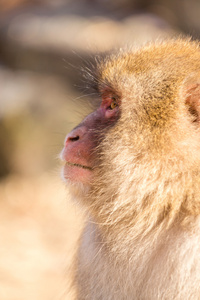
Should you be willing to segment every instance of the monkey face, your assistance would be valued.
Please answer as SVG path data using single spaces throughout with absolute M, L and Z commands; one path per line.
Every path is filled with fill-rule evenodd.
M 144 168 L 144 174 L 148 177 L 157 165 L 157 174 L 164 168 L 168 168 L 170 174 L 172 166 L 180 170 L 180 165 L 184 167 L 186 171 L 199 160 L 199 118 L 200 112 L 199 97 L 200 93 L 199 72 L 200 66 L 199 51 L 196 51 L 196 45 L 186 48 L 183 43 L 178 44 L 172 40 L 171 44 L 164 44 L 145 48 L 140 51 L 134 51 L 110 56 L 97 67 L 98 71 L 94 78 L 96 84 L 95 88 L 101 96 L 102 100 L 100 107 L 88 116 L 74 129 L 67 135 L 61 155 L 61 159 L 65 162 L 63 176 L 68 183 L 82 183 L 93 187 L 97 186 L 97 191 L 100 184 L 109 189 L 113 186 L 112 194 L 120 190 L 119 183 L 129 183 L 117 174 L 129 174 L 133 178 L 130 183 L 142 180 L 141 169 Z M 189 81 L 185 80 L 189 74 L 193 74 Z M 129 186 L 120 189 L 131 190 Z M 94 176 L 97 184 L 95 185 Z
M 99 108 L 95 111 L 89 115 L 75 128 L 67 135 L 64 143 L 64 147 L 61 153 L 61 158 L 65 163 L 63 171 L 64 178 L 69 182 L 75 183 L 76 182 L 80 182 L 84 184 L 90 184 L 93 178 L 93 172 L 97 164 L 96 151 L 101 139 L 102 133 L 110 127 L 113 126 L 118 118 L 119 112 L 119 100 L 110 89 L 104 89 L 102 96 L 102 102 Z

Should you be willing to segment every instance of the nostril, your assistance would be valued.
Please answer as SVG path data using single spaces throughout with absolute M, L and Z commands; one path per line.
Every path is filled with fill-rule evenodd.
M 80 135 L 74 135 L 72 134 L 68 136 L 67 137 L 65 141 L 65 144 L 66 146 L 71 143 L 74 142 L 78 141 L 80 139 Z
M 79 141 L 83 138 L 87 131 L 87 128 L 84 126 L 80 126 L 74 129 L 66 136 L 65 141 L 65 146 L 66 146 L 71 143 L 74 142 Z
M 74 137 L 69 137 L 69 140 L 73 142 L 79 140 L 79 136 L 78 135 Z

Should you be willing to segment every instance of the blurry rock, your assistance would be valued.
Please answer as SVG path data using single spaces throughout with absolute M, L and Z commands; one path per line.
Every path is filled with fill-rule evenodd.
M 172 31 L 166 23 L 153 15 L 145 14 L 127 17 L 122 20 L 112 19 L 104 16 L 82 16 L 73 14 L 69 15 L 55 15 L 51 16 L 28 14 L 29 13 L 15 16 L 8 26 L 6 31 L 7 39 L 12 42 L 28 48 L 51 52 L 65 53 L 74 50 L 78 52 L 92 52 L 109 50 L 114 47 L 120 47 L 127 43 L 136 43 L 142 39 L 138 37 L 141 32 L 143 37 L 143 42 L 153 39 L 156 37 L 165 37 L 171 35 Z
M 27 69 L 39 72 L 47 72 L 59 74 L 66 77 L 71 83 L 80 85 L 79 73 L 76 71 L 85 60 L 90 61 L 92 56 L 98 52 L 110 51 L 113 48 L 123 47 L 127 45 L 137 45 L 144 42 L 158 38 L 162 39 L 173 35 L 174 31 L 169 27 L 167 23 L 153 15 L 147 14 L 131 15 L 118 18 L 117 15 L 107 14 L 93 10 L 91 11 L 90 7 L 81 5 L 75 6 L 76 2 L 72 7 L 66 5 L 62 10 L 58 10 L 53 14 L 47 10 L 39 12 L 28 10 L 12 15 L 12 17 L 3 21 L 0 27 L 0 40 L 2 40 L 0 48 L 0 57 L 10 67 Z M 63 58 L 66 62 L 67 68 L 63 67 Z
M 12 9 L 17 7 L 23 4 L 24 4 L 25 0 L 11 0 L 7 1 L 5 0 L 1 0 L 0 3 L 0 12 L 5 11 L 12 10 Z
M 189 34 L 193 34 L 194 37 L 196 37 L 200 38 L 200 17 L 199 19 L 200 13 L 200 2 L 196 0 L 184 0 L 182 1 L 181 10 L 182 14 L 179 14 L 179 18 L 181 25 L 182 28 L 186 30 Z

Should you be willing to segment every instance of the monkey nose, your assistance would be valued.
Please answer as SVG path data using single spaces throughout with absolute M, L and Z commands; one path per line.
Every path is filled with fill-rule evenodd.
M 75 142 L 82 139 L 85 134 L 87 130 L 88 129 L 84 126 L 80 126 L 82 127 L 78 127 L 72 130 L 66 137 L 65 142 L 65 146 L 73 142 Z

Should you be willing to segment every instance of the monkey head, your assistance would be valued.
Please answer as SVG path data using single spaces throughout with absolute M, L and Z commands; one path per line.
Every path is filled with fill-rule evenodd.
M 97 63 L 97 70 L 93 77 L 94 85 L 101 102 L 100 106 L 67 135 L 61 156 L 65 163 L 63 174 L 66 181 L 70 184 L 77 185 L 81 184 L 92 189 L 93 195 L 96 195 L 96 200 L 104 194 L 104 203 L 115 202 L 110 199 L 116 198 L 120 207 L 134 202 L 138 209 L 148 204 L 149 195 L 155 195 L 160 202 L 160 196 L 165 191 L 162 201 L 165 210 L 172 206 L 170 199 L 177 198 L 173 202 L 180 208 L 182 202 L 178 199 L 185 197 L 188 192 L 191 172 L 197 175 L 200 161 L 200 51 L 198 43 L 185 40 L 174 40 L 166 42 L 151 44 L 139 49 L 133 49 L 113 54 Z M 179 185 L 183 185 L 183 195 L 176 195 Z

